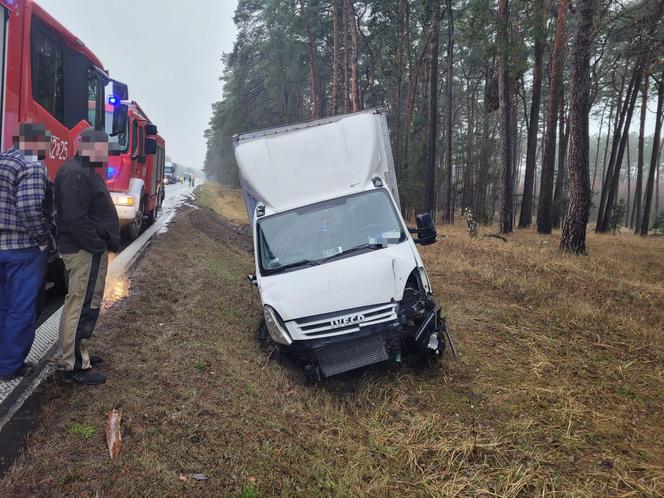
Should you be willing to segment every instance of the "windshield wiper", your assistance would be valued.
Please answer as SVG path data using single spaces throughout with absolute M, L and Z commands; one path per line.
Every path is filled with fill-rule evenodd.
M 367 244 L 362 244 L 343 251 L 339 253 L 329 257 L 320 261 L 329 261 L 342 256 L 369 249 L 370 250 L 376 250 L 385 247 L 385 245 L 378 243 L 365 243 Z
M 269 269 L 268 272 L 271 273 L 277 273 L 286 270 L 303 266 L 315 266 L 321 264 L 317 261 L 311 260 L 303 260 L 285 265 Z

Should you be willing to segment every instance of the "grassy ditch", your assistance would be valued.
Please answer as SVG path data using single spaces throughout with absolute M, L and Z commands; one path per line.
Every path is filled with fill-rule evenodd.
M 308 388 L 301 373 L 286 360 L 263 354 L 252 336 L 260 315 L 259 300 L 245 278 L 253 270 L 248 230 L 228 221 L 240 219 L 241 199 L 235 192 L 207 185 L 197 193 L 201 209 L 184 209 L 147 253 L 132 276 L 130 296 L 105 313 L 92 347 L 106 358 L 107 384 L 96 389 L 80 389 L 57 377 L 43 388 L 44 406 L 38 428 L 29 438 L 27 451 L 0 483 L 5 496 L 487 496 L 660 496 L 664 494 L 664 344 L 664 239 L 590 235 L 588 258 L 559 254 L 556 237 L 540 237 L 530 231 L 519 232 L 505 242 L 491 238 L 469 239 L 461 226 L 441 228 L 440 243 L 422 249 L 439 301 L 447 315 L 461 355 L 424 370 L 385 364 Z M 123 451 L 118 459 L 110 462 L 103 437 L 106 413 L 116 406 L 123 410 Z M 86 427 L 86 438 L 70 428 Z

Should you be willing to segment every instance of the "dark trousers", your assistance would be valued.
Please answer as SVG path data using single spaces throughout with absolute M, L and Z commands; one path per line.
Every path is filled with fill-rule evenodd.
M 31 348 L 35 338 L 36 310 L 38 296 L 48 261 L 48 251 L 42 251 L 37 247 L 27 249 L 11 250 L 0 250 L 0 376 L 11 375 L 21 367 Z

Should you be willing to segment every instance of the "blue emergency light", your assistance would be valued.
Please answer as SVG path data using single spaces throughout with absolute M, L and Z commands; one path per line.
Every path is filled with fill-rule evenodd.
M 115 106 L 119 104 L 120 103 L 119 99 L 115 96 L 110 96 L 108 99 L 108 104 Z

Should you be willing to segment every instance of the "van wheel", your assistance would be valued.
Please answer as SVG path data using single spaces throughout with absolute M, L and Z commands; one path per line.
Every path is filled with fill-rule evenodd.
M 260 345 L 262 350 L 266 352 L 269 352 L 270 347 L 273 342 L 270 336 L 266 325 L 264 320 L 262 320 L 259 326 L 256 331 L 256 338 Z
M 259 326 L 256 331 L 256 338 L 261 348 L 265 353 L 272 354 L 274 353 L 277 354 L 282 352 L 284 347 L 273 340 L 270 336 L 268 331 L 264 320 L 262 320 Z

